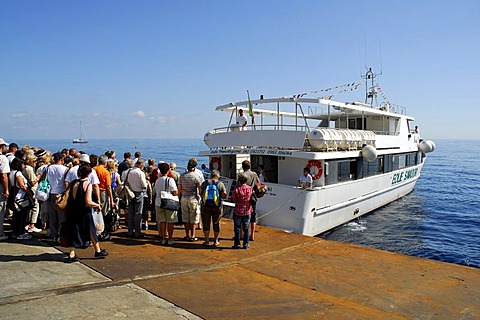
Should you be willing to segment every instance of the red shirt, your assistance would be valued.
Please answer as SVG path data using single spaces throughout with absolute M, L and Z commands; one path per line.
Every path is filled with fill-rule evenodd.
M 253 191 L 252 187 L 245 184 L 243 184 L 235 188 L 232 194 L 231 198 L 233 202 L 235 202 L 234 214 L 238 216 L 246 216 L 252 213 L 253 209 L 250 203 L 250 199 Z

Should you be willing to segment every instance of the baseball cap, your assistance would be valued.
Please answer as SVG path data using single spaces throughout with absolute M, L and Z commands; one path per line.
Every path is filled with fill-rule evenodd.
M 8 144 L 4 139 L 0 138 L 0 146 L 3 145 L 8 145 Z

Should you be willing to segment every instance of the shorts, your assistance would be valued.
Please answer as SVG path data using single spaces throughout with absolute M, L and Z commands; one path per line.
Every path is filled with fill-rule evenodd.
M 212 207 L 202 206 L 201 211 L 201 215 L 203 227 L 204 232 L 205 231 L 210 231 L 210 225 L 213 221 L 213 226 L 214 232 L 220 232 L 219 222 L 220 222 L 222 214 L 222 208 L 220 207 Z
M 184 223 L 196 224 L 200 222 L 199 203 L 196 197 L 182 197 L 181 199 L 181 203 L 182 219 Z
M 159 207 L 161 206 L 155 206 L 156 218 L 157 223 L 173 223 L 177 222 L 177 211 L 173 211 L 162 208 Z

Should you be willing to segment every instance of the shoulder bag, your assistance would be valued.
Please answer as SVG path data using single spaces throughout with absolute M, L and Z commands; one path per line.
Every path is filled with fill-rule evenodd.
M 51 188 L 51 186 L 48 180 L 48 170 L 49 166 L 47 166 L 45 176 L 38 184 L 38 186 L 35 193 L 35 198 L 40 201 L 44 201 L 48 200 L 50 194 Z
M 119 185 L 116 190 L 116 193 L 119 198 L 127 202 L 128 202 L 134 198 L 135 196 L 134 192 L 131 189 L 128 183 L 128 176 L 130 172 L 131 169 L 128 170 L 127 175 L 123 184 Z
M 28 210 L 32 209 L 35 205 L 34 200 L 30 195 L 26 194 L 21 198 L 17 198 L 17 192 L 19 191 L 14 191 L 13 197 L 14 197 L 13 205 L 13 209 L 17 211 Z M 18 171 L 17 171 L 14 176 L 14 184 L 13 189 L 16 190 L 20 190 L 17 186 L 17 182 L 16 178 L 18 173 Z
M 167 177 L 165 181 L 165 191 L 161 191 L 161 204 L 160 206 L 161 208 L 173 211 L 178 211 L 180 207 L 179 200 L 178 196 L 174 196 L 169 190 L 169 182 L 170 178 Z
M 78 180 L 73 180 L 68 186 L 62 193 L 62 194 L 57 195 L 55 200 L 54 203 L 54 208 L 60 211 L 65 212 L 68 204 L 68 201 L 70 193 L 70 189 L 71 189 L 74 182 Z

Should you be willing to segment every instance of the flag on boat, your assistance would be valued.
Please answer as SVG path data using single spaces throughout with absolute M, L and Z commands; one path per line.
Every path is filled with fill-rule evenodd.
M 248 111 L 251 118 L 252 116 L 252 120 L 254 118 L 253 107 L 253 106 L 250 99 L 249 92 L 247 89 L 248 105 L 249 111 Z

